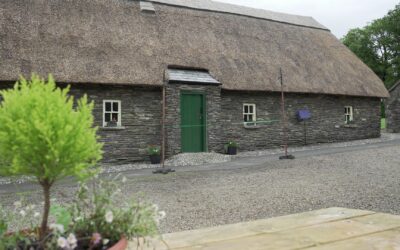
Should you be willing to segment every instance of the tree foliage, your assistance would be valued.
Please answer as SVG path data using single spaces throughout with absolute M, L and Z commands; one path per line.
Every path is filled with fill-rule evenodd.
M 390 88 L 400 77 L 400 3 L 386 15 L 382 18 L 376 20 L 363 28 L 351 29 L 341 41 L 351 50 L 366 64 L 384 81 L 387 88 Z
M 0 105 L 0 175 L 7 176 L 19 176 L 23 175 L 35 177 L 43 189 L 45 198 L 45 208 L 42 226 L 42 237 L 47 229 L 47 219 L 50 206 L 49 196 L 51 186 L 58 180 L 68 176 L 72 176 L 82 179 L 92 175 L 92 168 L 101 157 L 101 149 L 102 145 L 97 142 L 96 128 L 93 127 L 93 118 L 92 113 L 93 103 L 88 103 L 86 96 L 79 100 L 74 109 L 74 98 L 68 95 L 69 87 L 62 89 L 57 87 L 54 80 L 50 74 L 47 82 L 34 74 L 29 81 L 23 78 L 15 84 L 14 88 L 0 91 L 1 96 L 3 100 Z
M 0 108 L 0 158 L 2 163 L 0 167 L 0 174 L 10 176 L 27 175 L 36 177 L 38 181 L 47 180 L 51 182 L 67 176 L 85 177 L 90 171 L 88 167 L 92 166 L 101 158 L 101 146 L 97 142 L 96 130 L 93 126 L 93 119 L 92 115 L 93 103 L 88 104 L 86 96 L 78 101 L 76 109 L 73 108 L 73 97 L 67 95 L 70 88 L 61 89 L 56 87 L 54 80 L 50 75 L 47 84 L 35 74 L 30 82 L 22 78 L 12 89 L 0 91 L 0 95 L 4 98 Z

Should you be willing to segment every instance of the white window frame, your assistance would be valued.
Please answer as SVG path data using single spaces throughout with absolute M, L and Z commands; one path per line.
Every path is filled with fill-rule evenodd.
M 106 119 L 106 113 L 110 113 L 112 118 L 112 114 L 118 114 L 117 128 L 122 126 L 122 116 L 121 105 L 121 101 L 119 100 L 103 100 L 103 127 L 107 127 L 107 123 L 105 117 Z M 113 103 L 118 103 L 118 112 L 113 111 Z M 111 103 L 111 111 L 106 111 L 106 103 Z
M 256 104 L 246 103 L 244 103 L 243 106 L 243 121 L 245 125 L 256 125 L 257 118 L 256 115 L 257 114 L 256 109 Z M 246 105 L 247 106 L 249 111 L 251 109 L 248 107 L 252 107 L 253 108 L 253 112 L 252 113 L 248 112 L 246 114 L 245 109 Z M 250 116 L 248 115 L 252 115 L 253 119 L 252 121 L 245 121 L 246 116 Z
M 343 107 L 345 108 L 345 124 L 348 124 L 354 120 L 353 113 L 353 107 L 351 106 L 347 106 Z

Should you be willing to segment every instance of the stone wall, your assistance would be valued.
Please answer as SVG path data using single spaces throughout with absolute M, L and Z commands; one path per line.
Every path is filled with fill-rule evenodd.
M 304 123 L 296 120 L 296 112 L 301 109 L 309 109 L 312 114 L 312 118 L 306 122 L 307 140 L 308 144 L 334 142 L 380 137 L 380 119 L 379 98 L 343 97 L 323 95 L 291 94 L 286 94 L 286 108 L 288 117 L 289 145 L 303 145 L 305 142 Z M 238 142 L 241 150 L 248 151 L 267 148 L 280 147 L 282 144 L 282 133 L 280 95 L 279 93 L 250 93 L 227 91 L 223 91 L 221 109 L 222 109 L 221 118 L 225 134 L 225 142 L 229 140 L 234 140 Z M 245 128 L 243 124 L 243 103 L 252 103 L 256 104 L 257 114 L 257 119 L 272 121 L 268 123 L 261 124 L 253 128 Z M 354 125 L 345 125 L 344 120 L 344 106 L 353 106 Z
M 70 92 L 76 97 L 79 97 L 86 93 L 89 99 L 95 102 L 94 113 L 95 121 L 95 125 L 99 127 L 98 133 L 104 145 L 103 149 L 104 153 L 103 158 L 103 163 L 116 164 L 122 164 L 131 163 L 137 161 L 148 161 L 147 149 L 148 145 L 157 145 L 161 146 L 161 92 L 159 88 L 154 89 L 124 86 L 115 86 L 80 84 L 73 84 Z M 102 128 L 103 114 L 103 100 L 121 100 L 122 117 L 121 122 L 122 129 L 112 128 Z
M 241 151 L 248 151 L 278 147 L 282 145 L 280 93 L 242 92 L 221 90 L 220 86 L 174 84 L 168 84 L 166 88 L 166 152 L 168 157 L 181 152 L 180 109 L 180 90 L 193 90 L 205 93 L 207 109 L 207 143 L 209 152 L 218 152 L 222 153 L 224 144 L 230 140 L 238 141 Z M 95 102 L 94 113 L 95 125 L 99 127 L 98 133 L 104 145 L 104 163 L 113 164 L 121 164 L 148 160 L 147 149 L 148 145 L 161 145 L 162 92 L 160 88 L 147 88 L 113 85 L 73 84 L 71 90 L 71 94 L 78 98 L 86 93 L 89 99 Z M 380 137 L 380 98 L 351 97 L 303 94 L 286 94 L 286 106 L 288 117 L 289 145 L 303 145 L 305 141 L 304 130 L 304 123 L 296 121 L 296 110 L 307 108 L 312 112 L 312 118 L 306 124 L 308 144 L 333 142 Z M 120 100 L 122 108 L 122 129 L 109 129 L 102 128 L 103 111 L 103 103 L 104 99 L 113 100 Z M 256 103 L 257 119 L 270 122 L 251 127 L 244 127 L 243 122 L 243 103 Z M 350 125 L 344 125 L 344 106 L 353 106 L 354 124 Z M 396 113 L 400 118 L 400 108 L 391 111 L 390 117 Z M 388 117 L 388 126 L 394 123 Z M 10 83 L 1 85 L 11 87 Z M 397 103 L 394 107 L 400 107 Z
M 206 142 L 207 146 L 209 152 L 221 152 L 223 148 L 222 124 L 220 119 L 221 109 L 221 90 L 220 86 L 202 85 L 172 84 L 168 84 L 166 88 L 166 131 L 167 137 L 166 142 L 167 148 L 166 152 L 168 157 L 169 156 L 177 154 L 181 152 L 181 131 L 180 126 L 181 122 L 180 103 L 180 94 L 181 90 L 187 90 L 203 92 L 205 94 L 206 102 L 207 123 Z
M 390 98 L 386 99 L 386 120 L 387 130 L 388 132 L 399 133 L 400 131 L 400 87 L 398 86 L 391 90 L 390 94 Z

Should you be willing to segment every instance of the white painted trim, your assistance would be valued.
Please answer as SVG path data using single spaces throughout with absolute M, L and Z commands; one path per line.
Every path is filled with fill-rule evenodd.
M 111 103 L 111 112 L 107 111 L 107 113 L 116 113 L 118 114 L 118 118 L 117 127 L 121 127 L 122 125 L 122 118 L 121 101 L 119 100 L 103 100 L 103 127 L 106 127 L 107 124 L 105 120 L 106 108 L 106 103 L 112 102 Z M 113 103 L 118 103 L 118 113 L 112 111 L 113 107 Z M 112 115 L 111 116 L 112 118 Z
M 349 116 L 350 118 L 349 122 L 350 120 L 350 122 L 354 120 L 353 113 L 353 107 L 351 106 L 347 106 L 343 107 L 345 108 L 345 123 L 347 123 L 346 117 Z
M 244 120 L 245 115 L 252 115 L 253 117 L 253 121 L 251 121 L 255 123 L 256 123 L 257 119 L 256 104 L 247 103 L 243 103 L 243 122 Z M 253 107 L 253 113 L 245 113 L 245 106 L 250 107 L 250 106 Z M 251 122 L 247 122 L 250 123 L 251 123 Z

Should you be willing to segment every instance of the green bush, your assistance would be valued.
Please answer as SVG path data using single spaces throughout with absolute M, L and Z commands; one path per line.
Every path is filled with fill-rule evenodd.
M 161 153 L 160 147 L 151 145 L 152 146 L 149 146 L 147 150 L 149 155 L 152 156 L 156 155 L 160 155 Z
M 0 91 L 3 101 L 0 106 L 0 175 L 7 176 L 31 176 L 35 178 L 43 189 L 45 203 L 39 238 L 43 239 L 47 230 L 47 223 L 50 207 L 50 190 L 55 182 L 65 177 L 70 176 L 85 179 L 93 174 L 93 167 L 101 158 L 101 149 L 102 145 L 97 142 L 96 128 L 93 127 L 93 118 L 92 113 L 93 103 L 88 103 L 86 95 L 78 101 L 75 109 L 73 97 L 68 95 L 69 87 L 62 89 L 57 87 L 51 75 L 45 80 L 40 78 L 36 75 L 32 75 L 31 81 L 21 78 L 12 89 Z
M 228 148 L 237 148 L 238 146 L 238 144 L 234 141 L 229 141 L 226 146 Z

